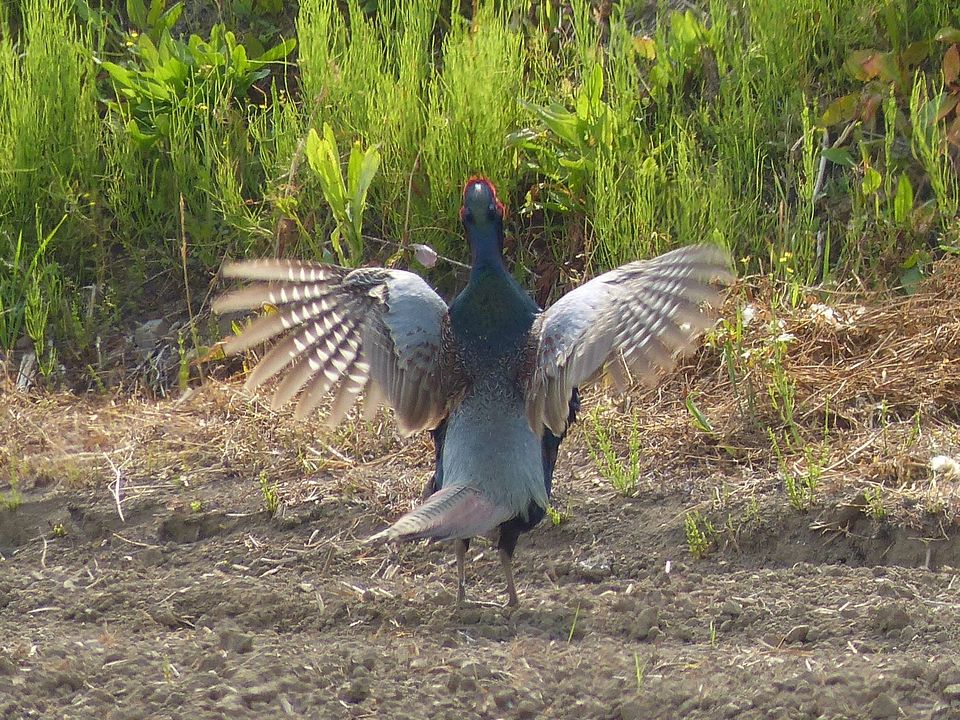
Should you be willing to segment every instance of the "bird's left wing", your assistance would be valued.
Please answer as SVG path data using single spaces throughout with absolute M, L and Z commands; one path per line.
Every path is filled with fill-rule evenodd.
M 224 352 L 234 354 L 282 335 L 251 373 L 245 386 L 251 390 L 282 371 L 287 370 L 272 399 L 275 409 L 303 390 L 295 414 L 301 418 L 317 407 L 331 388 L 337 386 L 328 420 L 332 426 L 340 422 L 362 391 L 365 395 L 364 412 L 369 417 L 384 400 L 394 408 L 400 430 L 406 434 L 433 428 L 445 417 L 449 392 L 445 385 L 442 336 L 447 317 L 447 306 L 422 278 L 410 272 L 380 268 L 349 269 L 320 263 L 283 260 L 255 260 L 226 264 L 223 275 L 255 282 L 217 298 L 213 307 L 217 313 L 274 305 L 277 311 L 257 319 L 241 333 L 224 341 Z
M 567 294 L 541 315 L 534 329 L 536 354 L 526 389 L 526 414 L 535 433 L 545 426 L 559 436 L 567 427 L 572 390 L 600 373 L 606 374 L 621 393 L 633 379 L 651 379 L 659 370 L 671 370 L 678 355 L 689 349 L 698 335 L 713 323 L 704 305 L 716 305 L 721 297 L 717 283 L 733 280 L 728 252 L 715 246 L 695 245 L 678 249 L 651 260 L 633 262 L 602 274 Z

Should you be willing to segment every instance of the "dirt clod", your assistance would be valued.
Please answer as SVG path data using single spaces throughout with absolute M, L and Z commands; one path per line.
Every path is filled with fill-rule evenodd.
M 898 717 L 900 713 L 900 709 L 897 703 L 889 694 L 882 692 L 873 700 L 869 707 L 869 712 L 872 718 L 879 720 L 886 720 Z
M 783 641 L 786 644 L 793 644 L 806 642 L 810 629 L 809 625 L 797 625 L 790 629 L 790 631 L 784 636 Z
M 910 617 L 906 610 L 899 604 L 887 603 L 878 607 L 875 612 L 875 619 L 876 627 L 883 633 L 900 632 L 910 624 Z
M 242 632 L 236 628 L 232 627 L 225 627 L 220 629 L 219 634 L 219 642 L 220 648 L 229 652 L 241 653 L 247 653 L 252 651 L 254 643 L 253 635 Z

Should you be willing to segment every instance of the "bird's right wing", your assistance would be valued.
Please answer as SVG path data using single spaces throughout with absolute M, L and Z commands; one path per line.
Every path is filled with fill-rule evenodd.
M 245 384 L 250 391 L 280 372 L 287 370 L 273 397 L 273 407 L 278 408 L 303 389 L 295 414 L 301 418 L 317 407 L 329 390 L 338 385 L 327 421 L 333 426 L 340 422 L 362 391 L 366 393 L 364 413 L 370 416 L 384 400 L 395 409 L 399 429 L 406 434 L 433 428 L 447 415 L 448 389 L 445 384 L 442 335 L 447 319 L 447 306 L 422 278 L 410 272 L 380 268 L 349 269 L 320 263 L 283 260 L 255 260 L 226 264 L 223 275 L 256 282 L 225 294 L 214 301 L 214 312 L 255 309 L 267 304 L 276 306 L 277 312 L 258 318 L 240 334 L 227 339 L 224 344 L 226 354 L 235 354 L 262 342 L 283 336 L 258 363 Z
M 543 313 L 534 329 L 536 346 L 534 365 L 526 389 L 526 410 L 528 421 L 536 433 L 545 426 L 559 436 L 567 427 L 572 390 L 601 372 L 607 375 L 621 393 L 633 379 L 652 379 L 659 370 L 671 370 L 678 355 L 689 349 L 696 337 L 713 323 L 704 305 L 717 305 L 721 296 L 716 281 L 732 282 L 729 254 L 721 248 L 707 245 L 693 245 L 675 250 L 653 259 L 630 263 L 598 276 L 567 294 Z

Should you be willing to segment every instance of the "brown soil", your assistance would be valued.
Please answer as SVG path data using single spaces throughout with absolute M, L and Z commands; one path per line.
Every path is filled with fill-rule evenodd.
M 455 608 L 453 552 L 444 544 L 370 548 L 360 542 L 411 503 L 429 472 L 429 448 L 422 439 L 401 443 L 387 427 L 352 426 L 336 435 L 268 413 L 229 386 L 212 383 L 183 403 L 89 402 L 67 397 L 0 396 L 0 467 L 18 480 L 23 503 L 0 513 L 0 718 L 243 718 L 251 717 L 503 718 L 960 718 L 960 583 L 956 574 L 960 544 L 947 525 L 940 537 L 870 516 L 864 508 L 825 494 L 807 514 L 792 509 L 774 472 L 732 461 L 693 430 L 660 459 L 653 443 L 643 455 L 643 481 L 634 499 L 613 493 L 583 450 L 586 419 L 561 453 L 555 502 L 567 517 L 559 526 L 546 522 L 522 539 L 517 555 L 521 608 L 502 609 L 504 594 L 495 551 L 479 541 L 469 556 L 469 605 Z M 710 553 L 697 561 L 689 553 L 683 519 L 693 509 L 715 522 Z M 276 482 L 281 508 L 275 517 L 265 511 L 260 476 Z M 642 432 L 665 427 L 660 413 Z

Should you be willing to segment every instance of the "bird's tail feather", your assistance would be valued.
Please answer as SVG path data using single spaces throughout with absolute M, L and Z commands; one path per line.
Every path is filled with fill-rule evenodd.
M 385 542 L 413 540 L 427 538 L 437 540 L 467 538 L 486 533 L 511 517 L 513 513 L 495 503 L 478 490 L 468 486 L 455 486 L 441 489 L 429 497 L 423 504 L 401 517 L 391 526 L 369 538 L 366 542 L 373 544 Z

